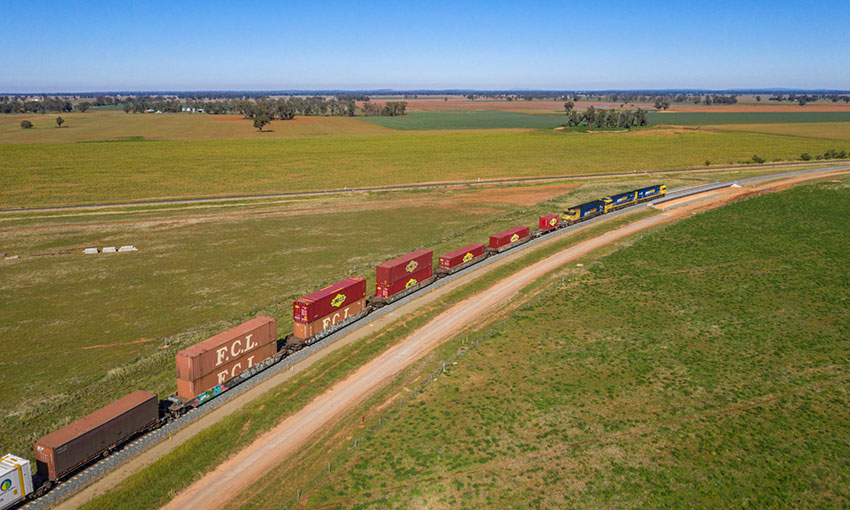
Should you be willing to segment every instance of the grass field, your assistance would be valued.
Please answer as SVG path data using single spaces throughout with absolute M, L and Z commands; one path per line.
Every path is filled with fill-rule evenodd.
M 459 338 L 426 361 L 427 368 L 409 371 L 369 403 L 366 427 L 360 426 L 360 410 L 299 456 L 258 482 L 248 501 L 231 508 L 407 508 L 553 508 L 740 507 L 841 508 L 850 501 L 848 395 L 850 391 L 850 347 L 849 256 L 850 187 L 845 177 L 842 182 L 809 186 L 747 200 L 667 227 L 583 270 L 569 269 L 540 286 L 551 290 L 496 328 L 467 337 L 483 339 L 476 348 Z M 448 358 L 448 371 L 426 386 L 423 380 Z
M 850 122 L 850 111 L 818 112 L 801 111 L 797 112 L 681 112 L 649 113 L 647 117 L 650 124 L 657 125 L 708 125 L 731 124 L 758 124 L 799 123 Z
M 291 330 L 291 304 L 294 299 L 352 274 L 366 277 L 374 290 L 374 267 L 381 262 L 423 246 L 442 254 L 519 223 L 534 225 L 538 215 L 558 210 L 566 203 L 655 182 L 654 178 L 591 183 L 572 192 L 577 184 L 446 191 L 380 193 L 305 200 L 287 200 L 271 203 L 172 208 L 164 207 L 104 213 L 65 213 L 0 220 L 0 245 L 5 253 L 20 255 L 20 260 L 0 261 L 0 335 L 6 339 L 3 363 L 4 398 L 0 410 L 6 418 L 0 422 L 0 449 L 28 456 L 34 439 L 134 389 L 143 388 L 166 396 L 175 390 L 173 356 L 178 349 L 261 313 L 277 318 L 281 337 Z M 131 243 L 140 249 L 134 253 L 82 255 L 84 247 L 119 246 Z M 163 337 L 169 337 L 172 347 L 161 351 Z M 75 359 L 73 370 L 68 368 L 67 359 Z
M 633 211 L 629 218 L 610 218 L 605 223 L 572 234 L 551 246 L 537 250 L 466 285 L 449 295 L 436 301 L 399 324 L 384 329 L 330 355 L 294 378 L 251 403 L 244 413 L 225 419 L 125 481 L 113 490 L 83 506 L 86 510 L 113 508 L 117 506 L 130 510 L 159 507 L 172 497 L 174 493 L 246 445 L 260 434 L 328 388 L 336 381 L 420 327 L 447 307 L 469 297 L 527 265 L 557 251 L 603 231 L 653 213 Z
M 846 141 L 850 141 L 850 124 L 843 122 L 817 122 L 815 123 L 791 123 L 769 124 L 732 124 L 714 125 L 710 128 L 716 130 L 731 131 L 756 132 L 760 133 L 828 139 Z
M 749 161 L 754 153 L 769 161 L 795 159 L 802 153 L 818 154 L 830 149 L 847 149 L 834 141 L 751 133 L 675 132 L 664 131 L 589 135 L 580 133 L 514 132 L 310 138 L 283 140 L 228 140 L 206 141 L 113 142 L 66 144 L 0 144 L 0 208 L 97 203 L 154 198 L 284 192 L 482 178 L 543 176 L 657 170 L 704 166 L 707 160 L 716 165 Z
M 523 113 L 506 111 L 486 110 L 475 111 L 471 110 L 449 110 L 447 111 L 413 111 L 404 116 L 392 117 L 363 117 L 361 120 L 388 128 L 398 130 L 449 130 L 472 129 L 514 129 L 553 128 L 566 123 L 566 117 L 563 113 L 559 114 L 541 113 Z
M 152 140 L 276 139 L 280 138 L 388 134 L 393 132 L 376 125 L 347 117 L 300 117 L 290 121 L 274 121 L 261 133 L 252 127 L 252 122 L 239 115 L 169 114 L 126 114 L 122 111 L 99 111 L 97 112 L 35 115 L 0 115 L 0 143 L 54 143 L 142 138 Z M 25 119 L 34 123 L 33 129 L 21 129 L 20 122 Z M 61 116 L 65 121 L 62 128 L 57 128 L 55 122 L 56 116 Z

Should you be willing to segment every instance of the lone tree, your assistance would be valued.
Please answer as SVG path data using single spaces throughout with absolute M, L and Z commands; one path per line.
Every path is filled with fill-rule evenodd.
M 572 101 L 566 101 L 564 104 L 564 108 L 568 116 L 571 112 L 572 112 L 576 104 Z
M 20 124 L 21 128 L 24 129 L 29 129 L 33 127 L 33 124 L 28 120 L 22 120 Z
M 60 116 L 58 117 L 57 117 L 55 121 L 56 121 L 57 127 L 61 128 L 62 124 L 64 123 L 64 119 Z
M 91 106 L 91 103 L 87 102 L 82 102 L 77 105 L 77 107 L 81 113 L 85 113 Z
M 264 126 L 270 123 L 270 118 L 266 115 L 261 115 L 254 118 L 253 126 L 258 129 L 258 132 L 262 132 Z

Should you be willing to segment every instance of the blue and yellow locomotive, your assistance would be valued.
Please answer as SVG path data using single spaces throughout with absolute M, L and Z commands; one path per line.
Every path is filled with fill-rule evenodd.
M 568 226 L 597 216 L 643 202 L 662 197 L 666 194 L 666 186 L 661 184 L 651 186 L 626 192 L 585 203 L 566 209 L 562 214 L 562 219 Z

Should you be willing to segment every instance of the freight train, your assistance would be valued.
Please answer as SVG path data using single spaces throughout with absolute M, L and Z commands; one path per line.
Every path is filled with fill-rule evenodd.
M 488 258 L 560 229 L 614 211 L 665 196 L 666 186 L 659 184 L 585 203 L 567 209 L 560 214 L 547 214 L 539 218 L 538 229 L 532 231 L 528 226 L 518 226 L 490 236 L 488 245 L 474 243 L 440 256 L 435 270 L 432 250 L 420 249 L 376 266 L 376 292 L 367 298 L 366 279 L 359 277 L 351 277 L 295 300 L 293 304 L 293 332 L 282 338 L 278 337 L 275 319 L 266 317 L 255 318 L 178 352 L 175 357 L 177 392 L 160 401 L 155 394 L 138 390 L 36 441 L 34 445 L 37 471 L 32 477 L 29 461 L 10 454 L 0 459 L 0 510 L 40 496 L 87 465 L 119 448 L 134 438 L 161 426 L 240 384 L 299 350 L 315 343 L 361 319 L 376 310 L 426 287 L 438 279 L 460 272 Z

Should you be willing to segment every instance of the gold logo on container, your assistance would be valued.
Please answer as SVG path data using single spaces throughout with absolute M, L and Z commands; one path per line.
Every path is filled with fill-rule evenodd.
M 511 244 L 512 243 L 517 241 L 518 239 L 519 241 L 519 236 L 518 234 L 514 234 L 510 239 Z
M 553 217 L 554 218 L 551 218 L 549 222 L 550 226 L 556 226 L 558 222 L 558 219 Z
M 407 265 L 405 269 L 406 269 L 407 272 L 411 272 L 415 271 L 418 267 L 419 263 L 415 260 L 411 260 Z
M 417 284 L 418 283 L 416 279 L 411 278 L 406 284 L 405 287 L 405 289 L 407 289 Z
M 467 253 L 462 259 L 464 263 L 469 261 L 473 259 L 474 258 L 472 254 L 471 253 Z

